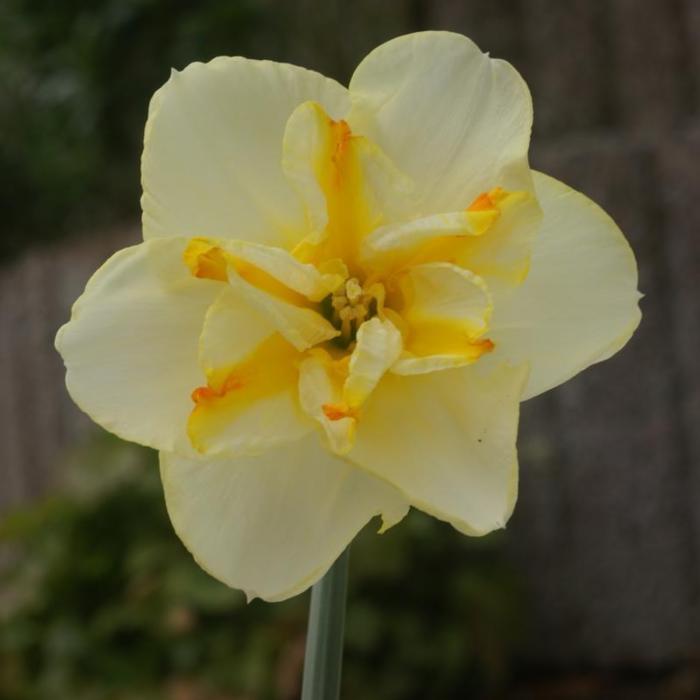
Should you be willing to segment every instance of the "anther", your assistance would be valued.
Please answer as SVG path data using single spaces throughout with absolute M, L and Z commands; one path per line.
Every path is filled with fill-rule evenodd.
M 326 316 L 341 333 L 336 342 L 343 348 L 347 347 L 355 340 L 355 336 L 360 326 L 373 315 L 377 313 L 377 309 L 383 305 L 384 289 L 380 283 L 374 282 L 366 290 L 361 284 L 357 278 L 350 278 L 323 302 Z
M 355 304 L 360 300 L 363 294 L 363 289 L 359 282 L 356 278 L 349 278 L 346 283 L 345 286 L 347 297 L 351 304 Z

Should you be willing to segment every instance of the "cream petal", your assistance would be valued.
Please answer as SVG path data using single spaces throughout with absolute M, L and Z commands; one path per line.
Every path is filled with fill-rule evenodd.
M 268 317 L 246 302 L 230 287 L 222 285 L 220 293 L 206 312 L 199 341 L 199 358 L 200 364 L 206 375 L 210 376 L 218 370 L 240 363 L 250 356 L 259 345 L 276 332 L 276 328 Z
M 303 351 L 315 345 L 338 336 L 339 332 L 322 316 L 311 308 L 297 306 L 259 289 L 246 281 L 231 267 L 228 268 L 228 276 L 230 285 L 244 301 L 266 316 L 277 330 L 281 334 L 299 351 Z
M 296 373 L 276 381 L 274 386 L 265 385 L 262 395 L 258 395 L 257 386 L 252 386 L 249 392 L 238 388 L 219 397 L 198 403 L 190 417 L 188 425 L 188 433 L 194 450 L 208 457 L 224 455 L 231 458 L 242 455 L 259 455 L 280 444 L 298 439 L 313 430 L 313 426 L 300 411 L 297 404 Z
M 486 279 L 489 283 L 501 286 L 512 286 L 522 283 L 529 269 L 531 250 L 543 216 L 534 194 L 526 191 L 507 192 L 497 188 L 490 193 L 482 193 L 470 207 L 457 212 L 443 213 L 381 226 L 364 239 L 361 251 L 362 260 L 371 267 L 381 269 L 385 274 L 413 265 L 435 261 L 453 261 Z M 477 203 L 480 208 L 471 210 Z
M 532 190 L 527 158 L 532 118 L 532 102 L 527 86 L 514 68 L 504 61 L 491 59 L 466 37 L 453 33 L 432 31 L 403 36 L 387 42 L 370 53 L 357 68 L 350 82 L 352 107 L 348 120 L 354 130 L 377 143 L 392 161 L 415 182 L 416 199 L 413 216 L 460 210 L 480 193 L 498 185 L 510 190 Z
M 481 233 L 476 231 L 470 222 L 469 213 L 465 210 L 455 212 L 441 213 L 408 221 L 391 223 L 379 227 L 366 237 L 361 248 L 361 259 L 369 265 L 380 266 L 384 270 L 390 270 L 409 264 L 416 258 L 420 260 L 423 247 L 445 238 L 454 239 L 457 244 L 469 236 L 477 236 Z
M 188 434 L 195 449 L 206 454 L 257 454 L 281 443 L 298 439 L 313 429 L 313 424 L 301 410 L 297 400 L 298 364 L 301 355 L 279 335 L 271 321 L 245 302 L 233 289 L 225 287 L 207 312 L 200 340 L 200 361 L 207 377 L 207 385 L 194 392 L 195 405 L 188 421 Z
M 346 378 L 346 368 L 339 366 L 325 350 L 316 350 L 309 353 L 301 362 L 299 368 L 299 399 L 302 409 L 321 426 L 324 432 L 328 448 L 337 455 L 343 455 L 348 453 L 353 444 L 356 424 L 356 418 L 348 412 L 344 415 L 329 416 L 325 407 L 341 405 L 343 400 L 343 385 Z
M 318 101 L 330 115 L 341 117 L 350 106 L 347 91 L 337 83 L 314 72 L 286 64 L 220 56 L 207 64 L 193 63 L 181 72 L 174 71 L 170 79 L 153 97 L 145 132 L 142 166 L 144 237 L 185 236 L 230 237 L 289 247 L 307 232 L 302 203 L 284 175 L 281 166 L 282 142 L 286 121 L 295 108 L 307 100 Z
M 491 296 L 485 283 L 481 278 L 470 271 L 446 262 L 439 262 L 415 266 L 408 271 L 405 277 L 405 284 L 409 286 L 407 293 L 409 301 L 400 312 L 405 321 L 410 324 L 441 322 L 457 324 L 470 339 L 475 339 L 481 336 L 487 328 L 492 308 Z
M 492 343 L 487 339 L 480 339 L 487 329 L 492 307 L 491 296 L 483 280 L 469 271 L 449 263 L 429 263 L 411 268 L 400 277 L 404 300 L 403 307 L 398 309 L 405 326 L 404 335 L 405 352 L 392 368 L 392 372 L 399 374 L 415 374 L 470 364 L 492 349 Z
M 221 289 L 220 283 L 193 278 L 181 258 L 188 242 L 183 239 L 171 238 L 151 241 L 122 250 L 110 258 L 93 276 L 73 308 L 71 320 L 59 330 L 55 345 L 63 357 L 67 371 L 66 384 L 74 401 L 100 425 L 123 438 L 159 449 L 187 449 L 186 424 L 192 405 L 190 397 L 193 388 L 202 383 L 203 375 L 197 360 L 198 341 L 206 310 Z
M 387 526 L 399 521 L 407 511 L 407 504 L 394 488 L 327 452 L 319 443 L 315 434 L 256 457 L 192 459 L 161 453 L 161 470 L 168 512 L 177 533 L 200 565 L 212 575 L 230 586 L 244 590 L 249 599 L 257 597 L 277 602 L 300 593 L 317 581 L 370 518 L 381 513 Z
M 308 415 L 316 420 L 325 431 L 330 449 L 340 455 L 347 453 L 352 447 L 357 421 L 361 407 L 384 375 L 392 366 L 400 355 L 402 348 L 401 332 L 389 321 L 375 317 L 362 324 L 357 334 L 356 343 L 348 362 L 334 361 L 326 351 L 320 350 L 314 351 L 301 363 L 299 393 L 301 405 Z
M 387 374 L 366 403 L 349 459 L 397 487 L 411 504 L 441 519 L 448 521 L 464 534 L 479 535 L 504 526 L 513 509 L 517 494 L 517 464 L 516 441 L 520 396 L 527 377 L 527 368 L 502 366 L 483 372 L 478 365 L 409 377 Z
M 412 375 L 423 374 L 466 366 L 473 363 L 480 358 L 483 353 L 477 352 L 470 354 L 463 354 L 459 355 L 452 353 L 448 353 L 432 354 L 424 357 L 418 356 L 405 352 L 397 361 L 392 368 L 392 373 L 399 375 Z
M 333 136 L 329 121 L 322 107 L 314 102 L 310 101 L 298 106 L 290 116 L 286 124 L 283 141 L 283 154 L 282 165 L 284 173 L 296 189 L 304 202 L 309 230 L 315 234 L 315 240 L 319 241 L 328 221 L 328 215 L 323 184 L 327 176 L 326 172 L 330 166 L 333 147 Z
M 343 271 L 337 267 L 322 271 L 310 264 L 301 262 L 285 249 L 244 241 L 196 237 L 191 239 L 184 255 L 185 262 L 194 276 L 219 281 L 228 281 L 228 267 L 233 267 L 238 276 L 259 289 L 296 304 L 303 305 L 308 301 L 319 301 L 336 289 L 344 281 Z
M 380 380 L 398 358 L 402 350 L 402 339 L 401 334 L 391 321 L 375 317 L 361 325 L 357 333 L 356 344 L 350 358 L 348 376 L 343 387 L 343 401 L 351 408 L 360 407 L 375 388 Z
M 522 285 L 512 290 L 494 292 L 494 311 L 490 334 L 496 345 L 491 361 L 530 362 L 531 372 L 524 398 L 535 396 L 567 380 L 591 364 L 606 359 L 623 347 L 640 322 L 638 278 L 634 255 L 623 235 L 610 217 L 588 198 L 554 179 L 539 173 L 534 173 L 537 193 L 544 215 L 542 226 L 534 245 L 529 275 Z
M 456 259 L 457 263 L 474 272 L 486 280 L 490 287 L 509 287 L 521 284 L 529 272 L 532 250 L 542 222 L 542 212 L 536 197 L 531 192 L 521 191 L 506 193 L 496 206 L 499 215 L 482 235 L 465 239 Z M 473 217 L 478 212 L 472 212 Z
M 313 301 L 319 301 L 337 288 L 344 281 L 342 276 L 335 274 L 323 274 L 312 264 L 300 262 L 288 251 L 276 247 L 235 240 L 224 246 L 226 250 L 240 260 L 245 262 L 266 273 L 290 289 L 304 296 Z
M 289 118 L 285 132 L 283 166 L 285 172 L 305 202 L 308 224 L 312 232 L 295 251 L 297 255 L 318 261 L 340 258 L 356 273 L 355 262 L 362 239 L 371 231 L 406 208 L 405 202 L 412 185 L 377 146 L 361 135 L 353 133 L 346 122 L 333 120 L 318 103 L 308 102 L 299 106 Z

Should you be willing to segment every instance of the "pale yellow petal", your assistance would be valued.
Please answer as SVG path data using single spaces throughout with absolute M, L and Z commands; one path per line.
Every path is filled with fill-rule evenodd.
M 301 262 L 290 253 L 280 248 L 244 241 L 196 237 L 191 239 L 184 254 L 184 261 L 194 276 L 228 283 L 229 267 L 233 268 L 239 277 L 260 290 L 296 305 L 307 305 L 307 301 L 319 301 L 333 291 L 343 282 L 344 278 L 339 269 L 320 270 L 313 265 Z
M 498 196 L 493 196 L 492 209 L 472 209 L 469 213 L 472 218 L 479 215 L 495 215 L 482 235 L 465 239 L 457 251 L 456 262 L 484 278 L 491 287 L 511 286 L 521 284 L 529 272 L 532 250 L 542 222 L 542 211 L 534 194 L 526 191 L 500 192 L 497 187 Z M 491 200 L 487 192 L 482 197 Z
M 300 294 L 313 301 L 319 301 L 329 294 L 343 282 L 343 278 L 337 274 L 323 274 L 312 264 L 300 262 L 289 252 L 280 248 L 235 240 L 226 244 L 223 248 L 239 261 L 237 268 L 239 274 L 245 277 L 246 273 L 240 265 L 240 261 L 267 274 L 291 290 Z M 255 284 L 256 279 L 253 277 L 248 280 Z
M 350 90 L 353 106 L 348 119 L 353 130 L 366 136 L 377 144 L 397 166 L 415 182 L 414 216 L 460 210 L 480 193 L 497 186 L 512 190 L 532 190 L 526 158 L 532 120 L 532 104 L 527 86 L 514 68 L 504 61 L 491 59 L 466 37 L 453 33 L 432 31 L 403 36 L 387 42 L 370 53 L 357 68 L 350 82 Z
M 313 425 L 300 409 L 297 398 L 298 366 L 301 355 L 279 335 L 270 320 L 248 304 L 231 288 L 225 287 L 207 312 L 200 340 L 200 361 L 206 376 L 206 385 L 192 389 L 192 411 L 188 423 L 188 434 L 194 449 L 207 454 L 227 453 L 231 455 L 259 453 L 283 442 L 297 439 L 313 429 Z
M 390 223 L 377 228 L 364 239 L 361 251 L 361 259 L 368 264 L 385 272 L 429 260 L 436 244 L 448 242 L 450 246 L 445 255 L 441 255 L 442 249 L 436 251 L 436 259 L 445 259 L 453 254 L 453 249 L 460 246 L 466 237 L 478 236 L 482 233 L 473 226 L 468 212 L 464 209 L 460 211 L 436 214 L 407 221 Z
M 142 166 L 144 237 L 183 236 L 230 237 L 288 247 L 296 243 L 307 230 L 303 204 L 281 170 L 281 148 L 286 121 L 297 106 L 308 100 L 315 100 L 337 119 L 347 111 L 349 102 L 346 90 L 337 83 L 314 72 L 286 64 L 220 56 L 207 64 L 193 63 L 181 72 L 174 71 L 170 79 L 153 97 L 145 132 Z
M 361 257 L 372 269 L 378 269 L 384 274 L 422 263 L 441 261 L 454 262 L 487 279 L 489 283 L 508 286 L 520 284 L 527 275 L 533 243 L 541 222 L 542 214 L 534 194 L 526 191 L 510 192 L 497 187 L 482 193 L 461 211 L 437 214 L 421 218 L 385 225 L 372 232 L 363 242 Z
M 526 380 L 527 368 L 498 367 L 484 373 L 474 366 L 408 377 L 386 375 L 364 406 L 362 419 L 358 424 L 355 445 L 348 458 L 397 487 L 411 504 L 441 519 L 448 521 L 465 534 L 480 535 L 504 526 L 512 512 L 517 494 L 517 464 L 516 441 L 520 396 Z
M 482 337 L 487 330 L 492 308 L 491 296 L 483 280 L 469 271 L 449 263 L 430 263 L 411 268 L 401 276 L 401 295 L 396 307 L 404 323 L 404 353 L 391 369 L 396 374 L 414 374 L 470 364 L 492 349 L 493 345 L 488 338 Z
M 259 345 L 277 331 L 270 319 L 244 300 L 229 285 L 222 285 L 219 294 L 206 313 L 199 340 L 199 362 L 207 377 L 219 370 L 240 363 L 250 356 Z
M 304 411 L 320 425 L 324 433 L 328 449 L 339 455 L 347 454 L 353 443 L 356 425 L 356 416 L 349 411 L 341 412 L 328 410 L 332 407 L 342 406 L 344 383 L 347 377 L 347 363 L 334 361 L 326 351 L 318 349 L 309 353 L 299 366 L 299 401 Z
M 194 278 L 183 262 L 182 256 L 187 244 L 187 240 L 171 238 L 151 241 L 120 251 L 108 260 L 91 278 L 83 294 L 74 305 L 71 320 L 57 333 L 56 346 L 63 357 L 67 371 L 66 383 L 73 400 L 100 425 L 123 438 L 153 447 L 172 450 L 187 448 L 186 423 L 192 407 L 190 395 L 193 388 L 202 383 L 204 377 L 197 360 L 198 341 L 207 308 L 222 288 L 216 282 Z
M 592 201 L 553 178 L 535 172 L 537 195 L 544 213 L 543 223 L 535 242 L 529 275 L 521 286 L 495 295 L 492 327 L 489 332 L 497 347 L 490 360 L 528 361 L 531 366 L 531 374 L 524 398 L 534 396 L 567 380 L 591 364 L 606 359 L 623 347 L 640 322 L 637 266 L 633 253 L 623 235 L 610 217 Z
M 324 185 L 327 180 L 332 164 L 331 158 L 336 145 L 331 120 L 317 103 L 310 101 L 298 106 L 287 121 L 284 134 L 282 167 L 286 176 L 299 193 L 304 204 L 307 218 L 307 229 L 314 235 L 313 241 L 319 241 L 328 222 L 328 217 Z
M 369 396 L 385 373 L 389 370 L 398 358 L 402 350 L 402 339 L 401 334 L 391 321 L 375 317 L 362 324 L 357 334 L 356 345 L 350 357 L 348 376 L 343 387 L 343 402 L 352 409 L 360 407 Z
M 161 469 L 168 511 L 176 531 L 199 564 L 211 574 L 228 585 L 245 591 L 249 599 L 258 597 L 271 601 L 283 600 L 302 592 L 320 578 L 369 519 L 381 513 L 389 525 L 401 519 L 409 506 L 394 488 L 331 454 L 321 446 L 315 434 L 270 451 L 259 457 L 189 459 L 161 453 Z
M 339 333 L 330 322 L 313 309 L 303 306 L 299 306 L 281 299 L 258 288 L 244 279 L 234 268 L 229 267 L 228 272 L 230 285 L 240 297 L 262 314 L 267 317 L 279 333 L 293 345 L 297 350 L 302 351 L 322 342 L 337 337 Z
M 371 231 L 406 207 L 400 202 L 411 189 L 411 185 L 374 143 L 351 130 L 346 121 L 331 119 L 319 103 L 309 102 L 297 108 L 288 121 L 285 133 L 283 166 L 290 180 L 300 193 L 306 205 L 308 224 L 312 232 L 295 251 L 297 257 L 317 263 L 338 258 L 343 260 L 353 275 L 358 273 L 357 259 L 362 240 Z
M 250 357 L 226 371 L 216 372 L 206 385 L 196 388 L 191 396 L 195 404 L 188 421 L 187 430 L 192 446 L 203 455 L 219 455 L 259 454 L 278 444 L 297 439 L 312 430 L 313 426 L 300 409 L 297 398 L 298 369 L 299 354 L 276 333 L 255 349 Z
M 346 454 L 352 447 L 356 425 L 361 413 L 361 408 L 384 375 L 393 365 L 401 353 L 402 341 L 400 331 L 389 321 L 375 317 L 362 324 L 357 334 L 356 344 L 349 358 L 334 360 L 325 350 L 314 351 L 301 363 L 299 388 L 300 402 L 307 414 L 319 422 L 326 434 L 330 449 L 338 454 Z

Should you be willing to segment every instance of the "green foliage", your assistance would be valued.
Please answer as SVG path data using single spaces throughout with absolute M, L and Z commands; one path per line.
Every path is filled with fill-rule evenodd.
M 104 437 L 80 458 L 68 493 L 11 515 L 0 525 L 0 541 L 12 544 L 12 557 L 0 579 L 0 696 L 9 700 L 37 700 L 47 698 L 138 700 L 165 698 L 196 700 L 297 698 L 302 661 L 307 595 L 280 604 L 246 603 L 242 595 L 223 586 L 199 569 L 171 530 L 152 453 Z M 502 538 L 467 539 L 431 518 L 413 512 L 402 524 L 379 538 L 371 525 L 353 543 L 344 676 L 344 697 L 370 699 L 450 698 L 494 690 L 504 681 L 519 638 L 521 597 L 511 575 L 500 559 Z
M 170 67 L 181 68 L 193 60 L 206 60 L 220 54 L 241 53 L 252 56 L 252 43 L 260 40 L 265 31 L 265 15 L 254 0 L 210 0 L 205 3 L 191 3 L 184 0 L 62 0 L 58 2 L 35 2 L 31 0 L 4 0 L 0 5 L 0 208 L 3 213 L 3 235 L 0 239 L 0 259 L 17 251 L 29 240 L 55 238 L 70 229 L 117 217 L 136 216 L 139 198 L 139 161 L 142 135 L 150 96 L 167 79 Z

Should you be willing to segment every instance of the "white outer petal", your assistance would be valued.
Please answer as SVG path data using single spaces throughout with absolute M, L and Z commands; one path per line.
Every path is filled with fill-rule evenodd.
M 395 489 L 322 449 L 315 434 L 257 457 L 201 459 L 197 460 L 161 453 L 161 471 L 168 511 L 176 532 L 201 566 L 212 575 L 230 586 L 244 590 L 248 598 L 260 597 L 269 601 L 278 601 L 300 593 L 317 581 L 370 518 L 382 513 L 388 526 L 397 522 L 407 513 L 408 506 Z
M 173 71 L 170 79 L 152 98 L 145 132 L 142 165 L 142 198 L 144 238 L 171 236 L 230 237 L 289 247 L 306 234 L 306 220 L 301 202 L 284 175 L 281 167 L 282 141 L 286 120 L 298 105 L 308 100 L 317 100 L 332 116 L 341 117 L 350 106 L 347 91 L 337 83 L 312 71 L 286 64 L 235 57 L 219 57 L 206 64 L 192 63 L 181 72 Z
M 531 373 L 523 399 L 535 396 L 566 381 L 590 365 L 608 358 L 624 346 L 640 322 L 637 266 L 631 248 L 614 221 L 591 200 L 560 182 L 540 173 L 534 173 L 538 198 L 544 214 L 542 226 L 534 244 L 529 275 L 522 285 L 511 290 L 494 291 L 494 314 L 489 334 L 497 346 L 489 361 L 530 362 Z
M 106 262 L 90 279 L 83 294 L 74 304 L 71 320 L 59 330 L 55 345 L 63 357 L 67 370 L 66 383 L 73 400 L 100 425 L 123 438 L 159 449 L 188 449 L 186 422 L 193 405 L 190 399 L 191 390 L 203 383 L 203 374 L 197 361 L 197 345 L 206 310 L 221 289 L 220 283 L 193 278 L 181 258 L 188 240 L 170 238 L 151 241 L 119 251 Z
M 363 134 L 378 144 L 392 161 L 415 182 L 416 202 L 414 215 L 453 211 L 465 207 L 480 193 L 498 185 L 509 190 L 532 190 L 527 158 L 532 118 L 532 102 L 527 86 L 515 69 L 504 61 L 491 59 L 466 37 L 454 33 L 430 31 L 401 36 L 376 48 L 357 67 L 349 86 L 353 105 L 348 120 L 355 132 Z
M 366 403 L 349 458 L 367 470 L 397 487 L 412 505 L 450 523 L 464 534 L 481 535 L 504 526 L 511 514 L 516 500 L 518 476 L 516 443 L 520 396 L 527 377 L 527 367 L 496 367 L 485 373 L 477 365 L 414 376 L 387 375 Z

